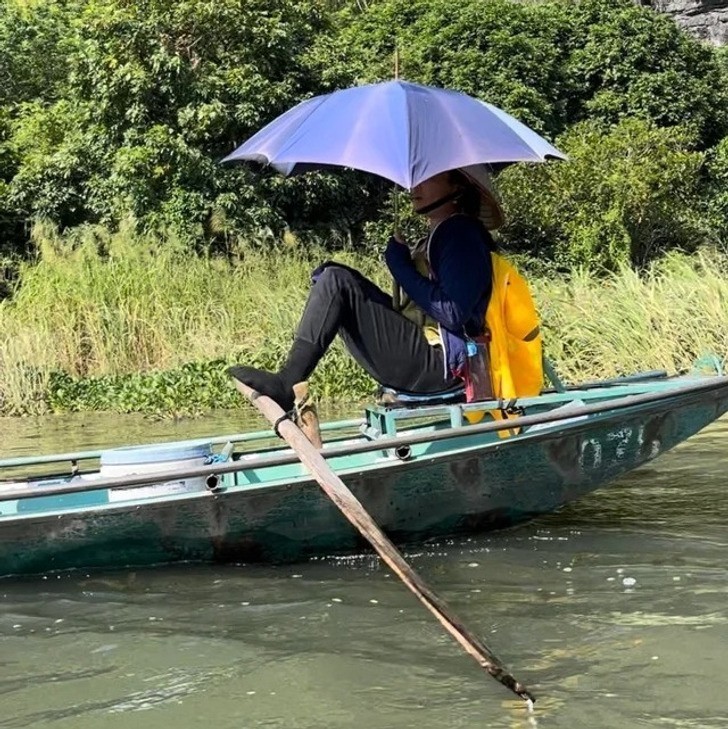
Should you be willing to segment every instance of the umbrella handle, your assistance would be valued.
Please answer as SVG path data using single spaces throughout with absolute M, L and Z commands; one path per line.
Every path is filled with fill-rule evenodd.
M 395 185 L 393 191 L 393 228 L 395 236 L 399 234 L 400 213 L 399 196 L 399 188 Z M 396 279 L 392 278 L 392 305 L 394 310 L 398 312 L 402 311 L 401 296 L 401 289 Z M 395 78 L 398 78 L 398 49 L 395 47 Z

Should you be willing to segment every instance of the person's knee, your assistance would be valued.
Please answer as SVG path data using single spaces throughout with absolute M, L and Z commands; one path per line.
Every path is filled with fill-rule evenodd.
M 347 267 L 334 264 L 327 267 L 321 274 L 318 280 L 318 284 L 338 291 L 350 289 L 359 285 L 359 277 L 356 272 Z

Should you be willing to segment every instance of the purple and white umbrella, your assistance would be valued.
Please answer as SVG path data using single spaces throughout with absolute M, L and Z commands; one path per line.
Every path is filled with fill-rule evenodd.
M 312 170 L 345 167 L 376 174 L 408 189 L 443 171 L 479 164 L 501 166 L 516 162 L 541 162 L 551 159 L 566 159 L 565 155 L 530 128 L 496 107 L 459 92 L 396 80 L 387 82 L 350 88 L 306 100 L 272 121 L 225 158 L 223 162 L 242 160 L 254 161 L 269 165 L 286 175 Z

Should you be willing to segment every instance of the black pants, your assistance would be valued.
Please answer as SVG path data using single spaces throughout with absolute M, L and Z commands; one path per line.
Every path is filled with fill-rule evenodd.
M 323 354 L 338 333 L 355 360 L 379 383 L 400 390 L 422 393 L 432 393 L 454 386 L 459 380 L 445 376 L 442 347 L 429 345 L 420 327 L 393 309 L 391 298 L 369 280 L 354 270 L 340 265 L 331 265 L 324 270 L 312 288 L 296 334 L 297 338 L 314 345 Z

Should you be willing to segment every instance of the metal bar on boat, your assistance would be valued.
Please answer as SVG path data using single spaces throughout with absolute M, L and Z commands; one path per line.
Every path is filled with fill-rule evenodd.
M 0 460 L 0 468 L 11 468 L 32 465 L 42 465 L 72 460 L 79 461 L 88 460 L 100 457 L 103 451 L 108 449 L 76 452 L 58 454 L 50 454 L 46 456 L 29 456 L 4 459 Z M 179 441 L 164 442 L 164 446 L 174 446 L 187 447 L 203 445 L 220 445 L 230 442 L 246 442 L 274 438 L 276 436 L 269 430 L 228 435 Z M 320 427 L 322 431 L 329 431 L 359 427 L 363 422 L 363 418 L 322 423 Z M 131 445 L 122 447 L 135 447 Z
M 551 405 L 563 402 L 569 402 L 575 397 L 582 399 L 602 399 L 607 397 L 601 387 L 631 384 L 619 378 L 612 380 L 597 381 L 591 384 L 567 385 L 568 393 L 558 393 L 548 390 L 538 396 L 519 399 L 517 404 L 526 408 L 539 404 Z M 96 450 L 39 456 L 26 456 L 0 460 L 0 469 L 20 467 L 32 465 L 44 465 L 74 460 L 79 461 L 88 460 L 100 457 L 102 450 Z M 271 431 L 264 430 L 244 433 L 180 441 L 163 442 L 167 446 L 192 446 L 208 444 L 217 445 L 233 442 L 238 443 L 269 439 L 275 437 Z M 364 423 L 364 418 L 321 423 L 320 427 L 322 431 L 332 431 L 358 427 Z M 473 403 L 462 406 L 464 410 L 496 409 L 499 405 L 498 401 Z M 665 387 L 664 382 L 657 383 L 648 380 L 632 382 L 647 392 L 657 388 L 662 392 Z M 412 417 L 416 418 L 440 411 L 442 406 L 412 408 Z M 589 389 L 598 389 L 598 392 L 589 392 Z M 580 388 L 589 388 L 582 392 Z
M 670 378 L 666 370 L 651 370 L 603 380 L 592 380 L 580 383 L 572 384 L 566 384 L 563 390 L 553 389 L 558 392 L 604 388 L 622 385 L 647 383 L 657 380 L 666 380 Z
M 392 449 L 401 446 L 440 441 L 495 432 L 502 430 L 575 419 L 582 416 L 605 414 L 637 406 L 661 402 L 668 403 L 676 399 L 702 395 L 713 390 L 725 389 L 728 398 L 728 377 L 713 378 L 708 382 L 679 387 L 667 392 L 632 395 L 601 403 L 573 408 L 566 411 L 554 411 L 502 421 L 496 421 L 407 435 L 405 430 L 400 436 L 380 438 L 372 441 L 326 446 L 320 452 L 325 459 L 337 457 Z M 112 488 L 141 486 L 188 478 L 218 475 L 274 466 L 287 465 L 300 462 L 295 453 L 289 452 L 265 454 L 227 463 L 220 463 L 186 469 L 89 481 L 60 484 L 47 487 L 14 486 L 0 490 L 0 501 L 19 498 L 48 496 Z M 580 427 L 582 423 L 573 421 L 568 427 Z

